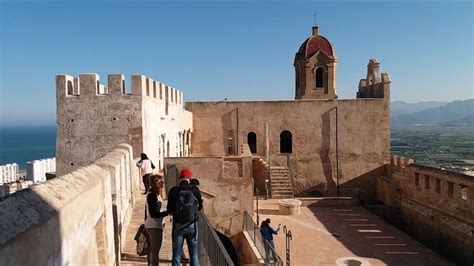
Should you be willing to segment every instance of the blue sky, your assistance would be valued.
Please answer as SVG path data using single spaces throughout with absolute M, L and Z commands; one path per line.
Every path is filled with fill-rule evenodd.
M 428 101 L 448 101 L 474 98 L 473 2 L 429 1 L 414 2 L 338 1 L 334 3 L 302 1 L 284 2 L 279 1 L 197 2 L 186 1 L 160 2 L 121 1 L 117 2 L 0 1 L 0 125 L 55 124 L 55 75 L 61 73 L 75 75 L 94 72 L 100 75 L 102 83 L 106 84 L 107 73 L 123 73 L 126 78 L 126 87 L 130 87 L 130 75 L 140 73 L 184 91 L 185 100 L 260 99 L 294 99 L 294 55 L 300 45 L 310 34 L 314 22 L 313 13 L 318 12 L 319 32 L 334 44 L 339 62 L 337 72 L 337 86 L 339 98 L 354 98 L 359 80 L 365 76 L 369 58 L 377 58 L 381 64 L 381 71 L 389 73 L 392 80 L 392 101 L 401 100 L 409 102 Z

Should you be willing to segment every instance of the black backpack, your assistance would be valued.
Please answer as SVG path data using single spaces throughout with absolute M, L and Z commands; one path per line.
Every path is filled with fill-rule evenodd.
M 144 224 L 141 224 L 134 238 L 134 239 L 136 242 L 136 251 L 139 256 L 143 256 L 148 254 L 149 246 L 149 236 L 147 232 Z
M 175 210 L 173 214 L 173 222 L 184 225 L 185 224 L 190 224 L 197 221 L 198 201 L 192 190 L 184 189 L 186 190 L 178 190 L 178 193 L 177 193 Z

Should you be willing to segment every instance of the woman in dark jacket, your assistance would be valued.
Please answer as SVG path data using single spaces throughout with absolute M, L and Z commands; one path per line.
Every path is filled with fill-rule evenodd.
M 161 195 L 163 187 L 163 180 L 161 175 L 151 175 L 149 179 L 150 183 L 150 187 L 149 191 L 147 195 L 147 202 L 145 227 L 149 236 L 150 245 L 148 251 L 147 257 L 148 261 L 148 265 L 157 266 L 159 263 L 159 253 L 161 246 L 162 242 L 164 222 L 163 218 L 168 215 L 166 211 L 161 212 L 162 204 L 162 200 Z

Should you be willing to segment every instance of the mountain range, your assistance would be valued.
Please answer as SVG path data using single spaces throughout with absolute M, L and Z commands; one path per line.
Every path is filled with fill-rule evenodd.
M 430 102 L 408 103 L 401 101 L 391 102 L 391 114 L 392 124 L 397 125 L 433 125 L 435 126 L 474 127 L 474 99 L 468 99 L 468 100 L 448 102 Z

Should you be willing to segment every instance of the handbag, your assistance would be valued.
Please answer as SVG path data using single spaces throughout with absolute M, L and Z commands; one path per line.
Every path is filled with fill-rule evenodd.
M 136 251 L 139 256 L 144 256 L 148 254 L 149 246 L 149 236 L 147 232 L 144 224 L 141 224 L 138 229 L 134 239 L 136 242 Z M 147 205 L 145 203 L 145 220 L 146 222 L 147 214 L 146 207 Z

